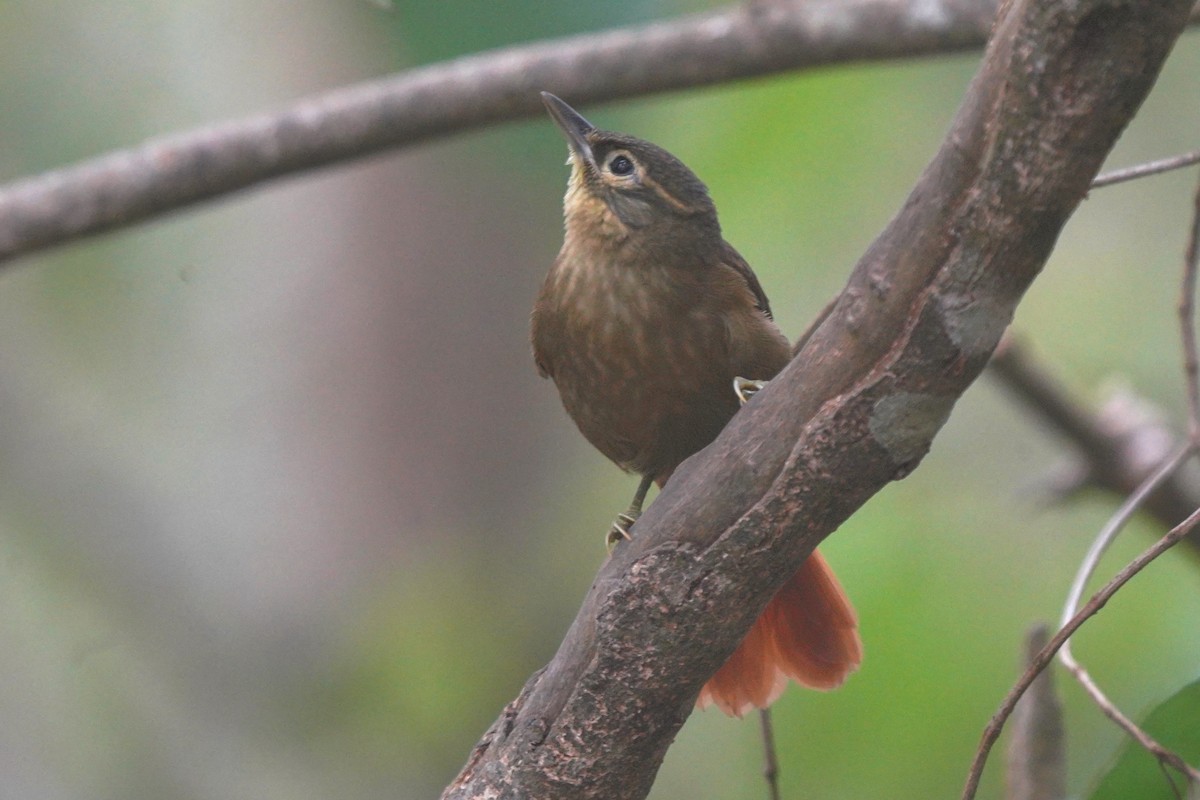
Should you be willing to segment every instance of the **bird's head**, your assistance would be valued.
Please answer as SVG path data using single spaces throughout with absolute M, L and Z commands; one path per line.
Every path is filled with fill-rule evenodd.
M 625 134 L 598 129 L 562 100 L 544 91 L 541 99 L 568 142 L 572 172 L 564 205 L 568 232 L 641 243 L 655 241 L 671 246 L 675 244 L 706 245 L 714 237 L 720 242 L 720 231 L 715 209 L 704 183 L 680 160 L 657 145 Z

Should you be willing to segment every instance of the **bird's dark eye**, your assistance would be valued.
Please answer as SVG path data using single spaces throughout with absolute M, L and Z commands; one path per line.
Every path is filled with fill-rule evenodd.
M 632 174 L 635 168 L 633 161 L 625 155 L 617 155 L 609 161 L 608 168 L 611 173 L 618 176 L 626 176 Z

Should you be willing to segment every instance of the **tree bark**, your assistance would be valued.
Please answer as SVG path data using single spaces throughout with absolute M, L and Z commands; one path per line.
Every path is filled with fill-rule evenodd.
M 1118 135 L 1140 106 L 1188 16 L 1192 0 L 1013 0 L 1006 8 L 946 140 L 898 214 L 861 259 L 833 309 L 789 367 L 751 401 L 711 446 L 685 463 L 600 572 L 553 661 L 532 677 L 479 743 L 443 798 L 637 798 L 646 796 L 666 750 L 691 710 L 699 689 L 736 646 L 773 593 L 821 541 L 877 491 L 915 469 L 957 400 L 981 370 Z

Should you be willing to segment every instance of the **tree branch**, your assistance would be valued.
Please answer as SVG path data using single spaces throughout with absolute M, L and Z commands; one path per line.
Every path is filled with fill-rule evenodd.
M 281 111 L 176 134 L 0 187 L 0 260 L 125 226 L 274 179 L 493 123 L 542 113 L 538 90 L 554 91 L 579 105 L 804 68 L 952 52 L 979 47 L 984 43 L 996 7 L 993 0 L 815 0 L 801 3 L 760 0 L 713 13 L 683 17 L 673 21 L 498 50 L 409 71 L 392 78 L 360 84 L 303 100 Z
M 714 443 L 682 466 L 601 571 L 555 657 L 492 726 L 444 797 L 633 798 L 645 796 L 671 740 L 689 714 L 701 686 L 736 646 L 773 593 L 823 539 L 879 489 L 915 469 L 959 396 L 982 370 L 1023 293 L 1039 272 L 1110 148 L 1142 102 L 1187 18 L 1192 0 L 1162 0 L 1154 4 L 1125 0 L 1012 0 L 945 141 L 898 215 L 864 255 L 830 314 L 790 365 L 742 410 Z
M 961 800 L 974 800 L 990 750 L 998 739 L 1007 720 L 1024 694 L 1045 669 L 1065 642 L 1089 619 L 1095 616 L 1114 594 L 1154 560 L 1178 543 L 1200 524 L 1200 508 L 1128 564 L 1097 592 L 1090 599 L 1077 614 L 1064 624 L 1030 662 L 1029 666 L 1005 698 L 985 729 L 961 796 Z
M 1062 616 L 1062 626 L 1066 627 L 1079 612 L 1079 606 L 1088 582 L 1094 573 L 1103 555 L 1140 507 L 1154 492 L 1194 454 L 1196 442 L 1189 440 L 1188 444 L 1181 448 L 1135 491 L 1114 514 L 1096 537 L 1084 558 L 1069 591 Z M 1062 644 L 1058 656 L 1064 667 L 1074 676 L 1101 711 L 1161 762 L 1178 770 L 1192 783 L 1200 778 L 1200 772 L 1188 765 L 1182 757 L 1158 743 L 1117 708 L 1074 655 L 1072 641 L 1069 637 Z
M 1097 189 L 1187 167 L 1200 162 L 1200 149 L 1186 153 L 1126 168 L 1116 169 L 1098 176 L 1092 183 L 1092 188 Z
M 989 373 L 1050 428 L 1062 436 L 1076 448 L 1082 462 L 1077 481 L 1072 475 L 1068 491 L 1090 485 L 1124 498 L 1131 494 L 1181 442 L 1162 419 L 1145 411 L 1146 403 L 1126 397 L 1108 404 L 1097 414 L 1086 408 L 1015 339 L 1006 337 L 995 353 L 989 365 Z M 1143 509 L 1168 530 L 1200 506 L 1200 488 L 1197 484 L 1195 471 L 1180 470 L 1173 473 L 1145 502 Z M 1186 543 L 1193 554 L 1200 554 L 1200 532 L 1188 536 Z
M 1066 796 L 1066 740 L 1062 705 L 1054 686 L 1053 674 L 1048 668 L 1038 673 L 1025 694 L 1014 707 L 1006 770 L 1006 800 L 1063 800 Z M 1027 634 L 1024 667 L 1031 665 L 1049 642 L 1050 634 L 1047 625 L 1039 624 Z

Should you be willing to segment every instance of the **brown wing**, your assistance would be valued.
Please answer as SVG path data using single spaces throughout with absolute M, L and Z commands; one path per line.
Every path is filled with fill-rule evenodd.
M 545 338 L 544 333 L 543 313 L 540 307 L 536 305 L 531 315 L 531 330 L 530 337 L 535 365 L 539 376 L 543 378 L 549 378 L 553 376 L 549 366 L 549 358 L 544 349 Z
M 535 301 L 530 320 L 530 338 L 534 360 L 539 376 L 552 379 L 554 359 L 562 344 L 561 318 L 551 302 L 558 264 L 557 260 L 545 278 Z
M 745 281 L 755 299 L 755 304 L 768 318 L 773 320 L 773 315 L 770 308 L 768 299 L 762 287 L 755 274 L 744 258 L 731 246 L 731 245 L 722 241 L 722 262 L 735 270 Z

